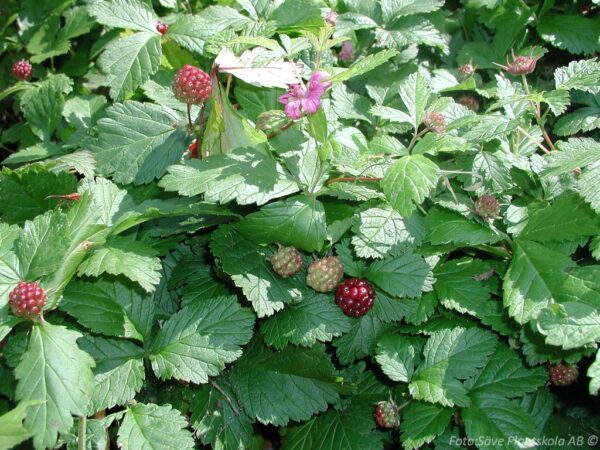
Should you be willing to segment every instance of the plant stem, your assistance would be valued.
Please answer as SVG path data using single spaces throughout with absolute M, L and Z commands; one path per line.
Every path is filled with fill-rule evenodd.
M 539 127 L 546 142 L 549 146 L 550 150 L 555 151 L 556 149 L 552 141 L 545 128 L 542 117 L 541 110 L 540 102 L 532 100 L 530 100 L 534 113 L 535 120 Z M 525 91 L 528 96 L 531 96 L 531 92 L 525 75 L 522 75 L 522 78 Z
M 191 104 L 189 103 L 187 103 L 187 112 L 188 122 L 189 132 L 192 133 L 193 133 L 193 125 L 191 115 Z
M 419 137 L 423 136 L 428 131 L 427 127 L 420 132 L 418 132 L 418 128 L 416 128 L 412 138 L 407 148 L 408 149 L 408 153 L 410 154 Z
M 86 416 L 80 416 L 78 420 L 78 450 L 85 450 L 86 448 Z
M 517 129 L 525 135 L 529 140 L 540 148 L 546 154 L 550 154 L 550 151 L 522 128 L 520 125 Z
M 378 182 L 382 180 L 382 178 L 370 177 L 336 177 L 338 178 L 333 178 L 327 181 L 326 184 L 331 184 L 337 182 L 351 182 L 355 181 L 368 182 Z
M 230 405 L 236 416 L 240 414 L 240 412 L 233 402 L 231 398 L 216 382 L 211 380 L 210 384 L 222 394 L 226 400 Z

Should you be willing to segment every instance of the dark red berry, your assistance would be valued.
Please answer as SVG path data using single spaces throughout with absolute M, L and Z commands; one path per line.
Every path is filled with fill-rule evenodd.
M 565 365 L 563 364 L 557 364 L 559 365 L 550 366 L 549 373 L 550 379 L 553 384 L 557 386 L 567 386 L 573 384 L 577 380 L 578 376 L 578 370 L 576 366 Z
M 194 159 L 198 158 L 198 141 L 199 140 L 195 139 L 194 140 L 188 147 L 188 151 L 189 157 L 190 159 Z
M 178 71 L 173 82 L 172 87 L 175 96 L 182 101 L 189 104 L 200 104 L 204 102 L 209 98 L 212 89 L 210 76 L 200 68 L 190 65 L 186 65 Z
M 346 315 L 357 318 L 367 313 L 373 306 L 375 298 L 375 293 L 374 289 L 365 279 L 359 278 L 350 278 L 338 286 L 336 293 L 336 302 L 341 308 Z
M 483 195 L 478 198 L 474 205 L 475 207 L 475 213 L 483 219 L 487 220 L 490 219 L 495 219 L 499 217 L 500 213 L 500 206 L 498 200 L 494 196 L 490 195 Z
M 32 75 L 32 66 L 28 61 L 23 59 L 15 63 L 12 67 L 11 74 L 16 78 L 22 81 L 29 80 Z
M 12 311 L 15 316 L 29 319 L 33 319 L 41 315 L 47 298 L 47 295 L 37 282 L 31 282 L 21 281 L 9 294 L 9 305 Z
M 163 35 L 168 32 L 169 26 L 169 25 L 159 21 L 156 25 L 156 30 L 162 35 Z
M 400 423 L 397 405 L 392 401 L 382 401 L 377 404 L 375 409 L 374 416 L 377 423 L 380 427 L 385 428 L 394 428 L 398 427 Z

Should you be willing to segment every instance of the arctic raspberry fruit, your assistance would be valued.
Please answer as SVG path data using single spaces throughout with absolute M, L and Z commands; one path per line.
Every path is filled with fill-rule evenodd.
M 301 254 L 296 248 L 292 247 L 281 246 L 271 257 L 271 263 L 274 271 L 281 276 L 285 278 L 290 277 L 299 272 L 303 264 L 303 259 Z
M 397 428 L 400 423 L 397 405 L 392 401 L 382 401 L 377 404 L 375 409 L 374 416 L 377 423 L 380 427 L 385 428 Z
M 556 386 L 567 386 L 572 384 L 577 380 L 578 376 L 578 370 L 576 366 L 567 365 L 561 364 L 557 364 L 559 365 L 550 366 L 549 370 L 549 374 L 551 382 Z
M 478 100 L 474 96 L 468 95 L 464 95 L 460 97 L 459 96 L 458 103 L 468 108 L 473 111 L 477 112 L 480 108 L 480 104 Z
M 31 319 L 37 317 L 41 314 L 47 298 L 47 295 L 37 282 L 31 282 L 21 281 L 9 294 L 9 305 L 14 315 L 20 317 Z
M 23 59 L 15 63 L 12 67 L 11 74 L 16 78 L 22 81 L 29 80 L 32 75 L 32 66 L 28 61 Z
M 446 125 L 444 116 L 441 113 L 429 111 L 424 114 L 423 118 L 423 122 L 425 126 L 435 133 L 440 134 L 444 133 Z
M 327 257 L 314 261 L 308 267 L 306 282 L 308 286 L 319 292 L 328 292 L 333 290 L 337 286 L 343 275 L 343 267 L 338 258 L 333 256 L 327 256 Z
M 346 315 L 357 318 L 367 313 L 373 306 L 375 298 L 375 292 L 373 287 L 365 279 L 359 278 L 352 278 L 345 281 L 338 286 L 335 297 L 337 303 Z
M 178 71 L 173 82 L 172 87 L 175 96 L 184 102 L 190 104 L 199 104 L 204 102 L 209 98 L 212 89 L 210 76 L 200 68 L 190 65 L 186 65 Z
M 494 219 L 498 217 L 500 213 L 499 202 L 494 196 L 490 195 L 482 195 L 475 203 L 475 213 L 484 219 Z
M 163 35 L 168 32 L 169 26 L 169 25 L 159 21 L 156 25 L 156 30 L 162 35 Z
M 198 158 L 198 141 L 197 139 L 193 139 L 195 140 L 188 146 L 188 150 L 189 158 L 192 159 Z
M 458 69 L 459 73 L 464 76 L 467 77 L 473 75 L 475 72 L 475 67 L 471 64 L 473 63 L 468 63 L 461 65 Z

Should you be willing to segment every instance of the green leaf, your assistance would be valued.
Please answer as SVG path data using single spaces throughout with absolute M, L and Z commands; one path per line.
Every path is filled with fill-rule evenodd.
M 570 258 L 543 245 L 532 241 L 516 240 L 513 247 L 513 256 L 503 283 L 503 290 L 504 306 L 509 308 L 509 313 L 518 323 L 523 324 L 537 317 L 541 310 L 553 303 L 556 296 L 560 291 L 565 269 L 574 265 Z
M 117 445 L 124 450 L 134 450 L 150 448 L 159 448 L 167 450 L 181 450 L 194 448 L 194 440 L 191 433 L 186 428 L 188 424 L 186 418 L 177 410 L 168 405 L 159 406 L 154 404 L 147 404 L 139 403 L 129 407 L 126 411 L 118 433 Z
M 473 122 L 475 126 L 470 126 L 466 132 L 461 136 L 466 140 L 476 143 L 492 141 L 494 139 L 506 136 L 520 126 L 520 121 L 511 119 L 501 115 L 490 115 L 477 116 L 477 120 Z
M 428 228 L 428 232 L 427 239 L 434 245 L 440 245 L 452 243 L 474 245 L 489 243 L 493 243 L 501 239 L 498 235 L 482 224 L 469 220 L 460 213 L 437 207 L 430 210 L 425 218 L 425 222 Z
M 374 208 L 370 208 L 359 213 L 358 219 L 353 227 L 354 236 L 352 238 L 352 243 L 357 255 L 362 258 L 384 258 L 395 245 L 404 244 L 415 247 L 421 243 L 425 230 L 419 216 L 415 214 L 405 219 L 395 210 L 387 205 Z
M 251 420 L 243 411 L 235 398 L 233 388 L 219 380 L 219 388 L 224 391 L 225 395 L 213 386 L 205 385 L 195 391 L 192 406 L 193 414 L 191 418 L 192 425 L 203 444 L 210 445 L 216 449 L 236 449 L 240 450 L 250 448 L 253 432 L 253 428 Z
M 310 252 L 319 250 L 323 247 L 326 236 L 326 230 L 325 211 L 321 202 L 313 198 L 302 196 L 294 196 L 281 201 L 271 203 L 265 206 L 258 212 L 250 214 L 237 227 L 243 235 L 260 244 L 264 244 L 277 242 L 284 245 L 290 245 Z
M 282 443 L 282 450 L 328 449 L 326 450 L 383 450 L 382 436 L 373 432 L 372 405 L 365 402 L 354 401 L 349 407 L 343 410 L 331 409 L 325 413 L 321 414 L 306 422 L 286 429 Z
M 142 341 L 149 336 L 150 330 L 154 322 L 155 306 L 149 297 L 145 297 L 129 286 L 119 281 L 107 281 L 101 280 L 93 284 L 74 281 L 67 286 L 59 308 L 77 319 L 79 323 L 95 332 L 111 336 L 129 338 Z
M 21 402 L 13 409 L 0 416 L 0 448 L 7 449 L 12 448 L 31 437 L 32 433 L 25 428 L 24 428 L 22 423 L 26 415 L 27 407 L 32 403 L 25 402 Z
M 101 0 L 95 2 L 88 6 L 89 13 L 95 18 L 98 23 L 109 27 L 129 29 L 141 31 L 147 31 L 157 33 L 155 29 L 156 23 L 158 19 L 148 4 L 139 0 Z
M 82 349 L 95 359 L 96 366 L 94 370 L 94 391 L 87 412 L 92 413 L 124 404 L 134 398 L 141 389 L 145 380 L 144 361 L 144 349 L 128 341 L 89 336 L 80 341 Z
M 272 158 L 256 151 L 244 148 L 233 151 L 226 155 L 218 155 L 210 156 L 202 160 L 190 160 L 184 165 L 180 164 L 169 167 L 167 175 L 160 181 L 159 185 L 168 191 L 177 191 L 180 195 L 191 196 L 203 193 L 206 201 L 225 203 L 235 200 L 239 204 L 249 204 L 253 203 L 264 204 L 270 200 L 297 192 L 299 187 L 284 171 L 283 167 Z
M 427 158 L 421 155 L 403 156 L 388 169 L 381 183 L 383 190 L 391 204 L 404 218 L 410 216 L 414 208 L 414 203 L 421 204 L 425 199 L 431 190 L 437 183 L 438 177 L 437 172 L 439 168 L 436 164 Z
M 0 173 L 0 211 L 3 221 L 9 223 L 21 223 L 27 220 L 31 220 L 56 206 L 62 200 L 55 198 L 48 198 L 48 195 L 61 195 L 76 192 L 77 188 L 77 179 L 75 175 L 64 172 L 54 173 L 34 165 L 15 171 L 5 168 Z
M 342 364 L 348 364 L 357 359 L 373 354 L 375 350 L 377 341 L 382 334 L 390 328 L 384 324 L 385 323 L 376 317 L 374 313 L 369 313 L 356 320 L 352 320 L 350 331 L 340 337 L 335 339 L 333 343 L 336 348 L 336 354 Z
M 288 33 L 309 30 L 315 31 L 322 27 L 323 23 L 320 12 L 319 6 L 315 0 L 286 0 L 280 3 L 272 14 L 270 19 L 275 21 L 279 31 Z
M 428 265 L 419 254 L 407 253 L 396 258 L 395 256 L 373 262 L 364 273 L 365 277 L 390 294 L 395 297 L 415 297 L 421 294 L 425 287 L 426 283 L 426 279 L 430 269 Z
M 156 31 L 144 31 L 110 42 L 98 60 L 99 65 L 106 75 L 106 82 L 110 89 L 110 96 L 113 100 L 120 101 L 125 99 L 154 74 L 159 68 L 162 54 L 160 36 Z
M 541 37 L 552 45 L 561 49 L 566 50 L 573 54 L 592 54 L 599 50 L 598 36 L 600 35 L 600 25 L 596 20 L 573 15 L 562 14 L 557 16 L 544 16 L 537 25 L 537 30 Z
M 383 371 L 392 381 L 409 383 L 414 372 L 415 356 L 415 348 L 407 337 L 403 335 L 387 334 L 378 339 L 375 359 L 381 367 Z
M 600 92 L 600 63 L 595 59 L 588 59 L 590 60 L 571 61 L 568 66 L 556 69 L 554 73 L 555 84 L 557 89 L 565 89 L 569 90 L 574 89 L 592 93 L 596 93 Z
M 62 111 L 65 101 L 63 96 L 61 87 L 56 84 L 50 83 L 43 83 L 32 97 L 31 101 L 24 104 L 23 111 L 26 118 L 33 132 L 41 139 L 46 142 L 51 140 L 53 134 L 62 120 Z
M 535 445 L 532 440 L 540 435 L 533 417 L 522 408 L 518 403 L 502 398 L 481 396 L 475 397 L 471 406 L 463 410 L 462 415 L 465 425 L 465 429 L 467 437 L 479 442 L 478 447 L 483 450 L 512 449 L 518 449 L 525 445 Z M 506 444 L 498 445 L 499 439 Z
M 546 242 L 570 240 L 575 240 L 579 238 L 596 234 L 600 226 L 600 218 L 578 195 L 571 193 L 565 193 L 556 199 L 552 205 L 530 212 L 528 221 L 524 228 L 519 234 L 519 238 L 540 242 Z
M 437 10 L 443 6 L 444 2 L 443 0 L 382 0 L 381 5 L 384 21 L 389 22 L 395 18 L 402 16 L 432 12 Z
M 600 128 L 600 107 L 595 106 L 586 107 L 580 108 L 559 118 L 554 127 L 554 133 L 558 136 L 569 136 L 577 134 L 581 132 L 588 132 Z M 555 153 L 554 151 L 551 155 Z
M 104 247 L 96 250 L 79 266 L 78 275 L 97 276 L 106 273 L 113 275 L 122 275 L 139 284 L 147 292 L 153 292 L 160 281 L 160 272 L 161 266 L 160 261 L 156 256 L 156 251 L 141 242 L 116 236 L 112 236 Z
M 600 340 L 600 314 L 599 309 L 583 303 L 573 302 L 558 304 L 554 304 L 547 308 L 541 311 L 537 319 L 537 328 L 539 332 L 546 336 L 545 340 L 547 344 L 561 347 L 566 350 L 577 348 Z
M 438 405 L 420 402 L 412 402 L 403 413 L 400 429 L 401 433 L 401 440 L 405 449 L 410 450 L 415 450 L 432 441 L 446 429 L 453 415 L 453 410 L 449 408 L 445 408 Z
M 126 101 L 128 102 L 115 104 L 106 110 L 107 117 L 100 119 L 96 127 L 98 138 L 92 141 L 89 146 L 98 163 L 98 171 L 105 176 L 112 175 L 114 182 L 125 183 L 144 184 L 162 176 L 170 165 L 180 161 L 187 137 L 184 132 L 173 127 L 180 122 L 179 116 L 172 110 L 155 104 Z
M 333 338 L 349 331 L 351 323 L 349 319 L 334 302 L 330 296 L 314 293 L 307 290 L 299 303 L 289 305 L 282 311 L 267 319 L 261 326 L 261 331 L 267 344 L 280 350 L 290 343 L 308 347 L 313 346 L 317 341 L 329 343 Z
M 33 441 L 36 448 L 54 447 L 59 433 L 69 432 L 73 424 L 72 415 L 85 416 L 87 412 L 87 407 L 93 388 L 92 368 L 95 361 L 87 354 L 78 348 L 76 341 L 82 334 L 46 322 L 35 324 L 32 328 L 27 349 L 14 373 L 17 379 L 16 398 L 20 401 L 37 401 L 42 402 L 27 408 L 26 428 L 33 431 L 34 437 Z
M 225 364 L 238 359 L 242 354 L 240 346 L 246 344 L 251 337 L 254 320 L 253 314 L 247 309 L 241 308 L 234 296 L 213 298 L 187 307 L 169 318 L 165 323 L 153 342 L 150 357 L 153 370 L 160 379 L 174 378 L 199 384 L 208 382 L 209 377 L 217 375 L 225 368 Z
M 600 156 L 600 143 L 591 138 L 573 138 L 565 142 L 562 141 L 557 143 L 558 151 L 552 152 L 546 159 L 546 165 L 539 176 L 553 176 L 567 173 L 577 168 L 582 168 L 598 160 Z
M 387 49 L 374 54 L 369 55 L 359 60 L 353 64 L 346 70 L 332 77 L 331 81 L 335 83 L 343 82 L 368 72 L 383 64 L 398 54 L 397 50 L 393 49 Z
M 431 87 L 428 80 L 419 72 L 411 75 L 404 81 L 400 84 L 399 91 L 400 97 L 406 108 L 408 113 L 411 118 L 411 122 L 415 130 L 418 128 L 422 121 L 428 102 L 431 91 Z
M 423 350 L 424 360 L 417 369 L 409 386 L 409 390 L 413 398 L 432 403 L 439 403 L 445 406 L 468 406 L 469 400 L 466 395 L 466 389 L 458 379 L 466 379 L 476 374 L 479 368 L 484 366 L 497 345 L 496 337 L 490 332 L 477 328 L 467 329 L 458 327 L 432 333 Z
M 259 317 L 269 316 L 282 309 L 285 303 L 290 303 L 296 301 L 300 298 L 302 285 L 293 278 L 284 279 L 274 272 L 268 259 L 270 256 L 264 248 L 242 237 L 236 229 L 230 226 L 221 226 L 217 231 L 213 232 L 211 246 L 213 254 L 219 259 L 224 271 L 230 275 L 235 285 L 241 289 L 250 302 Z
M 247 413 L 263 424 L 286 425 L 290 420 L 299 421 L 306 420 L 316 413 L 326 410 L 329 403 L 337 402 L 339 397 L 335 383 L 334 367 L 325 352 L 319 347 L 304 349 L 287 346 L 283 350 L 275 352 L 255 344 L 249 349 L 233 368 L 230 376 L 240 402 Z
M 590 379 L 589 386 L 589 391 L 591 395 L 597 395 L 600 390 L 600 350 L 596 355 L 594 362 L 590 366 L 587 371 L 587 375 Z
M 579 177 L 577 185 L 580 195 L 589 203 L 596 213 L 600 215 L 600 164 L 596 163 L 585 170 L 583 174 Z M 598 219 L 597 214 L 596 219 Z
M 541 367 L 530 369 L 525 367 L 519 355 L 513 350 L 503 345 L 499 345 L 494 353 L 482 370 L 474 377 L 465 383 L 471 397 L 473 395 L 496 397 L 504 397 L 511 398 L 520 397 L 526 394 L 534 391 L 545 384 L 547 380 L 547 372 Z

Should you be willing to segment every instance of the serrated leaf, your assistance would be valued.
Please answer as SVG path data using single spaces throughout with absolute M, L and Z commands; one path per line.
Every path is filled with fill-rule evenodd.
M 541 310 L 553 303 L 554 299 L 561 288 L 561 282 L 564 277 L 564 270 L 574 265 L 570 258 L 561 253 L 551 250 L 546 246 L 535 242 L 523 240 L 517 240 L 514 244 L 512 261 L 504 278 L 503 287 L 504 306 L 509 308 L 509 313 L 518 323 L 522 324 L 537 317 Z
M 294 196 L 265 206 L 258 212 L 250 214 L 238 225 L 239 231 L 245 236 L 260 244 L 264 244 L 277 242 L 284 245 L 290 245 L 309 252 L 320 250 L 323 246 L 326 236 L 326 230 L 325 211 L 321 202 L 315 199 L 304 196 Z
M 129 407 L 126 411 L 118 433 L 117 444 L 124 450 L 146 450 L 158 447 L 167 450 L 181 450 L 194 448 L 194 441 L 191 434 L 186 428 L 188 424 L 186 418 L 177 410 L 168 405 L 159 406 L 154 404 L 147 404 L 139 403 Z
M 416 297 L 425 289 L 427 276 L 430 270 L 430 267 L 419 254 L 407 253 L 398 257 L 391 257 L 373 262 L 364 273 L 364 276 L 385 291 L 395 297 Z
M 349 332 L 334 340 L 333 344 L 336 348 L 336 354 L 342 364 L 347 364 L 371 354 L 375 351 L 377 340 L 389 327 L 382 321 L 377 318 L 374 313 L 368 313 L 360 318 L 352 321 Z
M 586 304 L 575 302 L 569 302 L 560 304 L 554 304 L 547 308 L 541 311 L 537 319 L 537 330 L 544 335 L 547 344 L 561 347 L 566 350 L 577 348 L 600 340 L 600 314 L 596 308 Z
M 78 275 L 97 276 L 106 273 L 113 275 L 122 275 L 139 284 L 147 292 L 153 292 L 160 281 L 160 272 L 161 266 L 160 261 L 156 256 L 156 251 L 141 242 L 116 236 L 112 236 L 105 247 L 96 250 L 79 266 Z
M 289 305 L 282 311 L 267 319 L 261 326 L 261 331 L 267 344 L 280 349 L 291 343 L 307 347 L 314 345 L 317 341 L 324 342 L 330 341 L 335 337 L 349 331 L 351 324 L 350 320 L 332 300 L 330 296 L 305 291 L 301 302 Z
M 600 34 L 600 24 L 595 20 L 579 16 L 564 14 L 554 16 L 544 16 L 538 24 L 537 27 L 538 32 L 542 38 L 554 46 L 567 51 L 573 54 L 592 54 L 599 49 L 598 37 Z
M 139 0 L 101 0 L 95 2 L 88 6 L 88 10 L 98 23 L 111 27 L 130 29 L 134 30 L 156 32 L 155 27 L 158 19 L 150 7 L 146 3 Z
M 199 384 L 208 382 L 209 377 L 216 376 L 225 368 L 225 364 L 234 361 L 242 355 L 240 346 L 246 344 L 252 336 L 254 317 L 248 309 L 241 308 L 234 296 L 214 298 L 188 306 L 167 320 L 153 342 L 149 358 L 156 376 L 162 379 L 174 378 Z
M 414 208 L 414 203 L 421 204 L 425 199 L 431 190 L 437 183 L 438 177 L 437 173 L 439 168 L 436 164 L 427 158 L 421 155 L 403 156 L 388 169 L 381 183 L 383 190 L 391 204 L 404 218 L 410 216 Z
M 103 71 L 107 76 L 106 82 L 110 89 L 110 95 L 113 100 L 119 101 L 125 99 L 150 78 L 159 68 L 162 52 L 159 33 L 155 32 L 143 31 L 111 42 L 99 58 L 98 62 Z
M 482 329 L 474 328 L 467 329 L 458 327 L 432 333 L 423 350 L 424 360 L 417 369 L 409 386 L 409 390 L 413 398 L 432 403 L 439 403 L 445 406 L 468 406 L 469 400 L 466 395 L 467 391 L 460 381 L 468 378 L 476 373 L 478 368 L 484 366 L 497 345 L 496 337 L 491 333 Z
M 495 397 L 504 397 L 511 398 L 520 397 L 535 390 L 544 385 L 547 380 L 547 371 L 540 367 L 530 369 L 525 367 L 519 355 L 511 349 L 503 345 L 499 345 L 494 353 L 480 372 L 474 377 L 465 383 L 470 395 L 475 395 Z
M 219 258 L 224 271 L 230 275 L 236 286 L 240 288 L 251 303 L 259 318 L 269 316 L 282 309 L 285 303 L 290 303 L 301 298 L 301 286 L 292 278 L 285 279 L 274 273 L 268 260 L 270 255 L 266 253 L 264 248 L 242 237 L 240 233 L 234 228 L 229 226 L 223 226 L 212 234 L 211 248 L 214 255 Z
M 23 109 L 24 114 L 33 132 L 42 140 L 46 142 L 50 141 L 54 132 L 60 123 L 62 118 L 62 111 L 65 101 L 63 96 L 61 87 L 54 83 L 43 83 L 32 97 L 31 101 L 24 104 Z
M 593 106 L 580 108 L 559 118 L 554 127 L 554 133 L 558 136 L 569 136 L 574 135 L 580 132 L 588 132 L 600 128 L 600 108 Z
M 25 419 L 27 408 L 31 403 L 27 402 L 21 402 L 13 409 L 0 416 L 0 448 L 7 449 L 12 448 L 31 437 L 32 433 L 27 430 L 23 425 L 23 420 Z
M 546 165 L 539 176 L 549 176 L 560 175 L 571 171 L 577 168 L 582 168 L 596 161 L 600 158 L 600 143 L 591 138 L 573 138 L 565 142 L 557 142 L 558 151 L 552 152 L 546 159 Z
M 92 368 L 95 362 L 88 354 L 79 349 L 76 343 L 81 334 L 61 326 L 53 325 L 47 322 L 37 324 L 32 328 L 27 349 L 14 373 L 17 379 L 16 398 L 20 401 L 32 401 L 41 402 L 29 407 L 25 423 L 28 429 L 33 431 L 34 436 L 33 441 L 36 448 L 52 447 L 56 442 L 59 433 L 64 433 L 70 430 L 73 423 L 72 415 L 85 416 L 87 407 L 93 387 Z
M 590 60 L 571 61 L 568 66 L 556 69 L 554 73 L 555 84 L 557 89 L 574 89 L 592 93 L 596 93 L 600 92 L 600 63 L 595 59 L 588 59 Z
M 383 371 L 392 381 L 409 383 L 414 372 L 415 356 L 415 348 L 407 337 L 403 335 L 388 334 L 381 337 L 378 341 L 375 359 Z
M 124 404 L 134 398 L 137 392 L 141 390 L 145 379 L 144 360 L 144 349 L 128 341 L 89 336 L 80 341 L 82 349 L 95 359 L 96 366 L 94 370 L 94 390 L 87 412 L 92 413 Z
M 431 91 L 431 87 L 428 80 L 419 72 L 411 75 L 400 84 L 399 91 L 400 97 L 408 113 L 411 118 L 411 122 L 415 130 L 418 128 L 422 121 L 428 102 Z
M 431 404 L 420 402 L 414 402 L 403 412 L 400 429 L 403 446 L 408 450 L 415 450 L 432 441 L 446 429 L 453 415 L 453 410 L 435 404 Z
M 589 386 L 589 393 L 592 395 L 597 395 L 600 390 L 600 350 L 596 355 L 594 362 L 590 366 L 587 371 L 587 375 L 590 379 Z
M 503 398 L 493 397 L 487 397 L 482 395 L 475 398 L 472 405 L 462 411 L 467 437 L 479 442 L 478 447 L 483 450 L 514 449 L 535 445 L 534 441 L 539 435 L 536 424 L 532 416 L 525 411 L 518 403 Z
M 383 15 L 383 18 L 386 23 L 397 17 L 432 12 L 442 7 L 445 2 L 442 0 L 381 0 L 381 7 Z
M 333 83 L 339 83 L 364 74 L 383 64 L 398 54 L 397 50 L 393 49 L 387 49 L 374 54 L 369 55 L 356 62 L 346 70 L 330 78 Z
M 329 404 L 338 401 L 339 397 L 335 383 L 334 367 L 325 352 L 319 347 L 304 349 L 287 346 L 282 351 L 274 352 L 255 344 L 244 355 L 233 368 L 230 376 L 240 402 L 248 414 L 264 424 L 285 425 L 291 420 L 299 421 L 308 419 L 314 414 L 325 410 Z
M 452 243 L 474 245 L 489 243 L 493 243 L 501 239 L 499 236 L 487 227 L 479 223 L 469 220 L 461 214 L 441 208 L 432 208 L 424 219 L 428 229 L 427 239 L 434 245 L 440 245 Z
M 148 183 L 162 176 L 170 165 L 180 160 L 186 141 L 185 133 L 175 128 L 181 118 L 170 109 L 149 103 L 141 103 L 133 101 L 115 104 L 106 110 L 107 117 L 100 119 L 96 127 L 98 139 L 91 142 L 89 148 L 97 159 L 99 172 L 104 175 L 112 175 L 115 182 L 141 184 Z
M 596 213 L 600 215 L 600 164 L 596 163 L 594 165 L 589 167 L 580 177 L 577 184 L 580 195 L 584 198 L 587 203 L 589 203 Z M 597 214 L 596 218 L 598 218 Z

